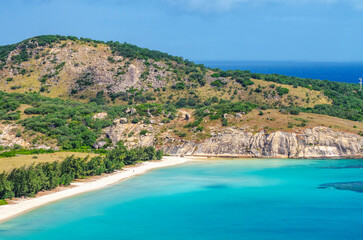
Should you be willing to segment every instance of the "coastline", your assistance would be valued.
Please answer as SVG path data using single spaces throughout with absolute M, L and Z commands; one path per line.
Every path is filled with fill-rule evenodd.
M 89 181 L 83 182 L 73 182 L 70 187 L 66 187 L 59 191 L 53 192 L 55 191 L 40 192 L 46 194 L 41 196 L 37 196 L 33 198 L 23 198 L 6 205 L 0 206 L 0 224 L 19 215 L 41 206 L 63 199 L 84 193 L 94 191 L 113 185 L 122 181 L 150 171 L 150 170 L 160 168 L 178 165 L 192 160 L 192 157 L 163 157 L 163 159 L 159 161 L 151 161 L 145 162 L 132 166 L 125 167 L 123 169 L 111 174 L 107 174 L 102 177 L 98 176 L 90 178 Z

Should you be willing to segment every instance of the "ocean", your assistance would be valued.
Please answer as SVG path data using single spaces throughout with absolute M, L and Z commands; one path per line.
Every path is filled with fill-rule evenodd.
M 91 192 L 50 204 L 22 215 L 0 225 L 0 240 L 59 240 L 92 239 L 159 240 L 224 240 L 260 240 L 264 239 L 283 240 L 299 239 L 320 240 L 363 239 L 363 193 L 329 188 L 319 188 L 320 184 L 340 182 L 363 181 L 363 160 L 341 160 L 243 159 L 224 159 L 188 162 L 182 165 L 154 170 L 148 173 L 95 192 Z
M 359 83 L 359 78 L 363 76 L 363 62 L 310 62 L 288 61 L 197 61 L 197 63 L 202 63 L 208 67 L 215 68 L 219 68 L 223 70 L 249 70 L 256 73 L 266 73 L 270 74 L 275 73 L 283 75 L 300 77 L 303 78 L 308 78 L 341 82 L 355 83 Z

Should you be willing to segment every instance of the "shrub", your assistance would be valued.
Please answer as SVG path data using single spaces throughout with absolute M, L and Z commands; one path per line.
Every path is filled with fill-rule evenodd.
M 163 118 L 161 122 L 164 123 L 170 123 L 170 119 L 169 118 L 165 118 L 164 120 Z
M 0 116 L 0 119 L 5 120 L 19 120 L 20 118 L 20 113 L 18 112 L 12 112 L 8 113 L 2 116 Z
M 156 158 L 157 160 L 161 160 L 163 156 L 163 151 L 161 150 L 157 150 L 156 153 Z
M 276 90 L 278 95 L 282 96 L 289 93 L 289 89 L 281 87 L 281 86 L 277 87 Z
M 11 89 L 14 90 L 20 89 L 22 87 L 19 85 L 15 85 L 17 86 L 11 86 Z
M 217 80 L 216 80 L 212 82 L 211 81 L 211 86 L 220 87 L 225 85 L 228 84 L 224 82 L 219 79 Z
M 227 119 L 225 118 L 223 118 L 222 121 L 222 126 L 228 126 L 228 124 L 229 124 Z
M 187 134 L 182 132 L 176 134 L 178 135 L 178 136 L 182 138 L 187 136 Z
M 22 149 L 23 147 L 21 145 L 15 144 L 14 143 L 13 149 Z
M 171 87 L 173 88 L 171 89 L 181 90 L 185 89 L 185 83 L 183 82 L 179 82 L 177 83 Z
M 110 56 L 110 57 L 107 58 L 107 60 L 111 63 L 115 63 L 116 62 L 114 58 Z
M 66 62 L 63 62 L 61 63 L 55 67 L 55 70 L 60 70 L 64 67 L 65 63 Z
M 261 93 L 262 92 L 262 88 L 258 87 L 255 89 L 256 94 L 257 93 Z
M 236 82 L 240 83 L 243 87 L 246 87 L 250 85 L 253 85 L 254 83 L 250 78 L 249 76 L 245 76 L 243 77 L 239 77 L 235 78 Z
M 145 136 L 149 131 L 144 129 L 140 131 L 140 135 Z
M 200 73 L 192 73 L 191 75 L 190 73 L 189 79 L 190 81 L 194 81 L 198 82 L 201 86 L 204 86 L 206 82 L 204 78 L 204 75 Z
M 200 126 L 196 128 L 196 131 L 198 131 L 202 132 L 204 129 L 204 127 L 202 126 Z

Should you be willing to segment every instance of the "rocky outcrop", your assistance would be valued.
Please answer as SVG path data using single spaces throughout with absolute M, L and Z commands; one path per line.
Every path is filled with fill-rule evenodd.
M 131 59 L 115 55 L 107 45 L 103 44 L 88 44 L 67 40 L 60 43 L 54 43 L 50 46 L 39 46 L 36 41 L 32 41 L 32 48 L 27 48 L 27 51 L 30 56 L 37 56 L 28 61 L 24 61 L 18 65 L 14 64 L 13 57 L 19 55 L 22 48 L 19 44 L 17 48 L 10 52 L 7 58 L 5 67 L 0 70 L 0 83 L 2 90 L 12 90 L 4 79 L 12 78 L 12 86 L 20 86 L 27 91 L 39 91 L 41 87 L 47 86 L 47 90 L 41 93 L 53 97 L 75 97 L 97 92 L 103 90 L 105 94 L 125 92 L 131 88 L 147 90 L 165 87 L 167 83 L 165 79 L 171 79 L 174 73 L 166 70 L 170 67 L 162 61 L 156 61 L 152 59 Z M 27 74 L 20 74 L 20 70 L 25 70 Z M 40 79 L 44 79 L 42 84 Z
M 308 129 L 300 133 L 292 133 L 277 131 L 278 132 L 268 133 L 262 131 L 255 134 L 241 130 L 229 129 L 208 139 L 201 143 L 196 143 L 192 141 L 186 141 L 175 139 L 168 139 L 162 148 L 166 154 L 173 155 L 215 156 L 242 157 L 258 157 L 262 158 L 266 157 L 277 158 L 338 158 L 363 157 L 363 137 L 354 134 L 342 132 L 337 132 L 325 127 L 317 127 L 312 129 Z
M 105 112 L 100 112 L 102 113 L 97 113 L 91 118 L 94 119 L 101 119 L 101 120 L 106 118 L 107 117 L 107 113 Z
M 18 126 L 14 124 L 0 124 L 0 146 L 10 147 L 14 147 L 14 145 L 18 145 L 24 147 L 29 147 L 30 145 L 31 144 L 23 139 L 24 138 L 18 137 L 16 135 L 16 131 L 18 128 Z
M 183 139 L 172 135 L 166 132 L 161 136 L 159 126 L 147 124 L 133 124 L 117 119 L 113 126 L 109 127 L 104 130 L 104 136 L 110 139 L 114 145 L 121 140 L 129 147 L 146 146 L 152 146 L 156 144 L 163 144 L 161 148 L 165 154 L 172 155 L 215 156 L 218 157 L 247 157 L 270 158 L 354 158 L 363 157 L 363 137 L 355 134 L 344 132 L 338 132 L 326 127 L 317 127 L 299 132 L 286 132 L 278 131 L 270 133 L 263 131 L 254 133 L 247 129 L 223 128 L 220 133 L 211 133 L 212 137 L 208 138 L 201 142 L 189 141 Z M 181 118 L 184 118 L 184 114 L 180 114 Z M 161 141 L 157 141 L 158 137 Z
M 126 146 L 132 147 L 136 147 L 141 146 L 141 147 L 152 146 L 154 145 L 154 130 L 152 126 L 141 124 L 133 124 L 127 123 L 123 124 L 119 120 L 115 125 L 104 129 L 105 137 L 109 138 L 112 142 L 114 144 L 118 143 L 119 141 L 123 141 Z M 143 130 L 147 132 L 143 134 L 141 133 Z

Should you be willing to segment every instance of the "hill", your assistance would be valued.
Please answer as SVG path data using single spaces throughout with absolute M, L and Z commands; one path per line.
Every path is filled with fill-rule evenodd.
M 269 104 L 275 106 L 294 104 L 305 107 L 313 107 L 318 104 L 328 104 L 332 101 L 319 91 L 299 87 L 295 88 L 281 84 L 272 85 L 262 80 L 256 80 L 255 84 L 248 77 L 248 72 L 238 72 L 239 78 L 221 77 L 219 73 L 206 68 L 202 65 L 196 65 L 183 59 L 154 51 L 142 49 L 132 45 L 111 42 L 105 43 L 84 39 L 79 40 L 72 37 L 50 36 L 41 36 L 24 41 L 14 46 L 4 53 L 1 73 L 1 88 L 8 92 L 37 92 L 45 96 L 67 98 L 88 102 L 91 98 L 96 98 L 98 93 L 104 95 L 106 102 L 117 104 L 148 102 L 164 103 L 172 100 L 176 101 L 188 95 L 198 104 L 207 101 L 211 95 L 230 101 L 244 100 L 260 104 Z
M 166 145 L 173 147 L 186 141 L 200 143 L 231 129 L 256 134 L 263 131 L 265 135 L 279 131 L 297 134 L 318 127 L 326 127 L 337 132 L 345 132 L 363 135 L 363 93 L 359 91 L 358 85 L 269 74 L 252 73 L 248 71 L 212 69 L 168 54 L 138 47 L 127 43 L 94 41 L 90 39 L 52 35 L 47 35 L 28 39 L 16 44 L 0 47 L 0 117 L 1 121 L 0 144 L 6 148 L 23 147 L 27 148 L 80 149 L 98 149 L 105 150 L 122 140 L 128 146 L 147 146 L 154 145 L 173 153 Z M 354 146 L 354 152 L 362 152 L 359 147 Z

